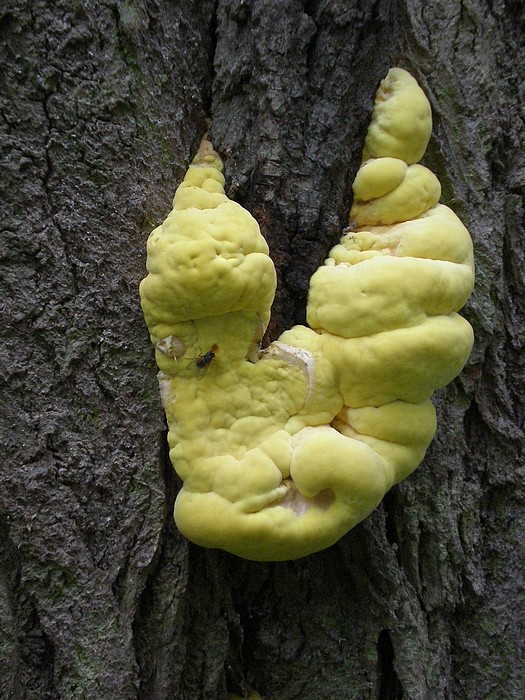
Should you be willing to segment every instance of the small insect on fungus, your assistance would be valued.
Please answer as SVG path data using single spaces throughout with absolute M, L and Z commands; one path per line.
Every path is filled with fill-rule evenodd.
M 217 344 L 213 344 L 209 350 L 205 354 L 200 356 L 195 362 L 197 368 L 201 370 L 207 368 L 214 358 L 217 352 L 218 348 Z

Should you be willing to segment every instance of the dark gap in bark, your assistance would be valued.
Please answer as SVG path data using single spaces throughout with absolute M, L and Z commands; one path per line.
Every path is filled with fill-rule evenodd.
M 385 523 L 386 537 L 389 544 L 398 547 L 399 541 L 396 519 L 396 497 L 395 492 L 389 491 L 385 496 L 383 500 L 383 505 L 385 517 Z
M 211 127 L 214 85 L 216 76 L 215 61 L 215 57 L 217 45 L 218 19 L 217 15 L 218 11 L 218 0 L 215 0 L 212 15 L 210 22 L 210 36 L 209 63 L 211 67 L 211 77 L 210 88 L 208 94 L 204 96 L 204 109 L 210 125 Z
M 377 696 L 378 700 L 401 700 L 404 696 L 403 688 L 395 670 L 394 663 L 395 655 L 389 631 L 385 629 L 380 632 L 377 643 L 378 661 L 378 692 Z
M 31 663 L 38 659 L 41 671 L 40 675 L 45 686 L 52 687 L 53 679 L 53 675 L 52 670 L 55 666 L 55 647 L 50 639 L 43 630 L 36 629 L 33 633 L 28 635 L 27 656 L 28 667 L 31 667 Z M 40 625 L 40 621 L 37 617 L 38 621 L 38 625 Z
M 162 471 L 162 474 L 165 486 L 167 509 L 167 515 L 168 523 L 171 523 L 173 516 L 173 508 L 176 496 L 181 486 L 181 482 L 174 469 L 171 463 L 169 455 L 168 434 L 168 428 L 162 432 L 160 437 L 159 452 L 159 460 Z

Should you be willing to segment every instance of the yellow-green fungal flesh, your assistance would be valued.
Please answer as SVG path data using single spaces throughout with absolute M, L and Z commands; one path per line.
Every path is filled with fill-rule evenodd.
M 203 547 L 217 547 L 252 560 L 291 560 L 330 546 L 374 509 L 392 485 L 409 475 L 420 463 L 437 427 L 430 395 L 458 375 L 469 355 L 473 340 L 471 327 L 458 313 L 471 293 L 474 278 L 471 237 L 450 209 L 438 203 L 441 188 L 435 175 L 417 163 L 426 149 L 432 126 L 429 102 L 412 76 L 395 67 L 380 85 L 363 152 L 364 160 L 355 180 L 349 227 L 312 278 L 307 305 L 307 326 L 294 326 L 263 351 L 259 350 L 275 292 L 276 276 L 266 243 L 253 216 L 225 195 L 221 159 L 205 139 L 176 193 L 170 215 L 148 238 L 147 278 L 140 285 L 141 302 L 158 363 L 161 395 L 169 426 L 170 458 L 183 483 L 175 505 L 175 521 L 184 536 Z

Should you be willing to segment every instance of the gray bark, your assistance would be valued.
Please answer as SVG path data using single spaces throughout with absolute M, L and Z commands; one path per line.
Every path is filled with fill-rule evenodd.
M 1 286 L 1 442 L 5 447 L 0 469 L 0 699 L 219 699 L 256 688 L 265 700 L 523 698 L 525 694 L 524 593 L 524 278 L 524 11 L 520 0 L 410 1 L 201 0 L 196 4 L 155 0 L 9 1 L 0 6 Z M 211 117 L 213 143 L 225 159 L 229 193 L 255 215 L 270 245 L 280 281 L 269 336 L 303 319 L 308 280 L 343 229 L 375 89 L 391 65 L 402 65 L 420 81 L 434 108 L 434 131 L 425 162 L 443 182 L 443 200 L 466 222 L 475 244 L 478 283 L 464 314 L 475 328 L 476 345 L 464 374 L 436 397 L 439 431 L 420 470 L 389 493 L 379 509 L 332 548 L 296 562 L 256 564 L 188 544 L 173 527 L 171 512 L 178 483 L 168 459 L 153 356 L 138 303 L 137 286 L 144 273 L 146 236 L 167 215 L 173 193 Z

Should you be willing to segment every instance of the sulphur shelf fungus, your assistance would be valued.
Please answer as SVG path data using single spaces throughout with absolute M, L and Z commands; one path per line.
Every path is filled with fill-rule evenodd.
M 432 130 L 429 103 L 414 79 L 403 70 L 394 67 L 380 85 L 363 151 L 363 163 L 355 179 L 349 228 L 311 279 L 307 310 L 308 326 L 294 326 L 261 353 L 258 348 L 269 318 L 276 285 L 275 270 L 255 218 L 225 195 L 221 159 L 205 139 L 174 197 L 172 212 L 148 238 L 148 275 L 140 285 L 142 307 L 156 353 L 162 400 L 169 426 L 170 458 L 183 483 L 175 504 L 176 525 L 188 539 L 204 547 L 220 548 L 251 560 L 284 560 L 298 558 L 330 546 L 371 512 L 389 489 L 419 466 L 437 426 L 430 395 L 458 375 L 471 352 L 473 337 L 470 325 L 457 313 L 472 292 L 474 273 L 471 241 L 467 230 L 449 208 L 438 203 L 441 188 L 435 175 L 416 162 L 423 156 Z

